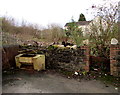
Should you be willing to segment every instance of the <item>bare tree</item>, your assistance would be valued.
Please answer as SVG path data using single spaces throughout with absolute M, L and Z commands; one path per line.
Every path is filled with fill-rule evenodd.
M 118 26 L 117 21 L 118 13 L 117 15 L 118 11 L 118 6 L 111 3 L 109 5 L 105 6 L 105 4 L 100 6 L 94 7 L 91 8 L 95 8 L 97 13 L 97 15 L 95 15 L 99 18 L 97 20 L 92 22 L 91 25 L 90 29 L 91 27 L 90 39 L 91 43 L 94 43 L 91 45 L 92 51 L 92 53 L 98 56 L 101 56 L 109 58 L 109 50 L 108 45 L 109 47 L 111 38 L 116 38 L 117 40 L 118 36 Z

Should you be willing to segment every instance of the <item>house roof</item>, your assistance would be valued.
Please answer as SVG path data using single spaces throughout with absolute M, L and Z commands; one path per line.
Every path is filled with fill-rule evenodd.
M 76 24 L 80 26 L 81 25 L 87 25 L 92 21 L 78 21 L 80 22 L 75 22 Z M 67 24 L 71 24 L 70 23 L 66 23 L 65 27 L 69 25 Z

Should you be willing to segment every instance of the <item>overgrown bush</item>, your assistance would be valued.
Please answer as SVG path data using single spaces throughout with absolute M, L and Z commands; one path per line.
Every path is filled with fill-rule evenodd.
M 107 8 L 105 3 L 103 7 L 103 5 L 101 6 L 95 7 L 97 11 L 97 16 L 96 14 L 97 18 L 94 20 L 93 20 L 90 26 L 91 31 L 90 33 L 90 37 L 89 39 L 91 43 L 90 46 L 91 44 L 91 50 L 93 55 L 97 56 L 106 57 L 104 58 L 109 58 L 109 47 L 111 43 L 111 39 L 114 38 L 118 39 L 118 24 L 116 18 L 117 18 L 118 6 L 110 3 L 111 4 L 106 5 L 108 6 Z
M 66 31 L 65 29 L 66 35 L 66 36 L 70 38 L 74 41 L 77 46 L 79 46 L 83 45 L 83 40 L 87 39 L 85 38 L 87 37 L 83 36 L 83 32 L 81 28 L 79 28 L 79 26 L 75 23 L 77 22 L 72 22 L 68 24 L 67 29 Z

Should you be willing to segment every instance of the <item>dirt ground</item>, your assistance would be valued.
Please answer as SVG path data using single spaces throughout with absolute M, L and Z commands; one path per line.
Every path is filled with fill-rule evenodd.
M 19 70 L 15 70 L 13 71 L 5 71 L 3 72 L 2 83 L 2 92 L 5 93 L 118 93 L 118 89 L 115 89 L 115 87 L 111 85 L 107 85 L 107 87 L 105 84 L 98 80 L 89 80 L 81 79 L 83 80 L 78 80 L 71 78 L 67 78 L 56 72 L 57 73 L 52 73 L 44 71 L 39 71 L 41 72 L 33 71 Z

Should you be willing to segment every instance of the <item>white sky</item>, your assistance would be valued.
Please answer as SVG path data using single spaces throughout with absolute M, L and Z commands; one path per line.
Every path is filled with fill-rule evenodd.
M 56 23 L 62 26 L 63 27 L 67 22 L 71 21 L 72 16 L 74 20 L 77 21 L 79 17 L 80 12 L 81 13 L 85 14 L 87 20 L 90 20 L 94 17 L 90 14 L 88 14 L 86 9 L 90 9 L 93 4 L 95 5 L 102 4 L 104 0 L 0 0 L 0 16 L 4 16 L 5 15 L 14 17 L 18 21 L 22 21 L 23 19 L 31 23 L 36 23 L 43 26 L 47 26 L 47 25 L 52 23 Z M 110 0 L 112 1 L 120 1 L 118 0 Z M 110 1 L 109 0 L 105 0 L 108 1 Z

